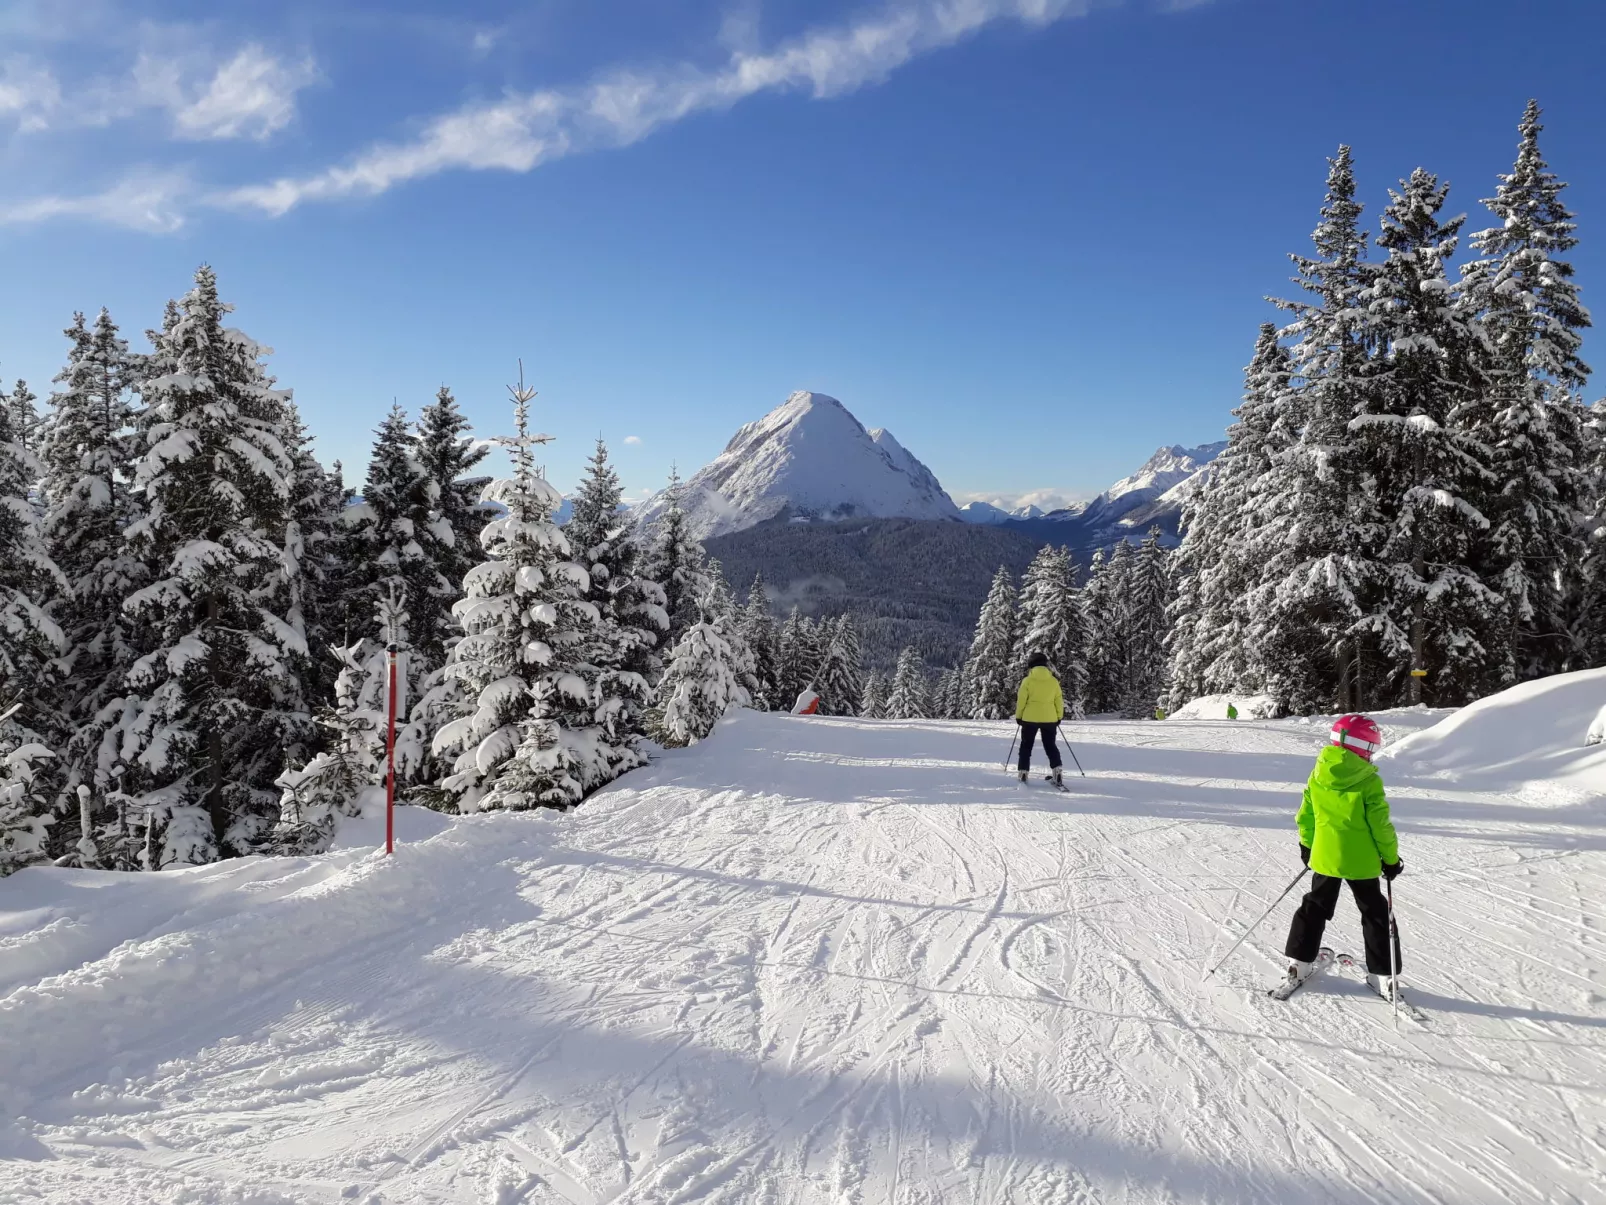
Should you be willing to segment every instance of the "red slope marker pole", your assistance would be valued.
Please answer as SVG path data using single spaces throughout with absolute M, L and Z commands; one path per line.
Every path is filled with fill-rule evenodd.
M 395 760 L 395 749 L 397 706 L 397 646 L 393 643 L 387 647 L 388 667 L 388 690 L 386 767 L 386 854 L 392 854 L 394 846 Z

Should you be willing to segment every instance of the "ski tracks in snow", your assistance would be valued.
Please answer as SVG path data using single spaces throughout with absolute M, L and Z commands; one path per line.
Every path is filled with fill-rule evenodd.
M 1512 819 L 1506 800 L 1447 795 L 1416 783 L 1396 807 L 1411 873 L 1397 883 L 1409 989 L 1431 1021 L 1396 1034 L 1386 1004 L 1335 972 L 1285 1004 L 1265 999 L 1295 896 L 1204 986 L 1199 975 L 1296 871 L 1291 816 L 1315 736 L 1295 723 L 1078 723 L 1069 732 L 1090 774 L 1064 796 L 998 770 L 1004 725 L 802 719 L 746 713 L 696 749 L 669 754 L 565 816 L 493 815 L 437 823 L 388 864 L 355 852 L 156 876 L 163 899 L 104 927 L 70 920 L 97 876 L 25 874 L 35 925 L 0 929 L 0 950 L 28 959 L 0 1010 L 5 1102 L 19 1121 L 0 1128 L 0 1186 L 50 1201 L 558 1205 L 974 1205 L 1197 1201 L 1606 1202 L 1606 859 L 1588 831 Z M 1358 923 L 1344 900 L 1328 944 L 1359 952 Z

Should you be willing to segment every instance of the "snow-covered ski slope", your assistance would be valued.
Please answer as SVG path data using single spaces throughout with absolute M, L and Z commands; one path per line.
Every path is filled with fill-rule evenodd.
M 1299 870 L 1292 820 L 1297 791 L 1325 726 L 1317 722 L 1090 722 L 1069 728 L 1088 773 L 1067 796 L 1002 773 L 1008 725 L 737 716 L 701 747 L 668 754 L 568 815 L 442 817 L 407 809 L 393 860 L 354 847 L 318 859 L 245 861 L 147 877 L 31 869 L 0 883 L 0 1199 L 51 1202 L 723 1203 L 1448 1202 L 1606 1202 L 1606 812 L 1599 749 L 1578 749 L 1606 675 L 1503 702 L 1510 720 L 1559 734 L 1533 756 L 1571 788 L 1564 796 L 1524 793 L 1504 747 L 1487 789 L 1452 729 L 1413 738 L 1430 756 L 1417 771 L 1409 744 L 1387 765 L 1408 873 L 1397 882 L 1409 991 L 1431 1020 L 1394 1032 L 1388 1006 L 1338 968 L 1284 1004 L 1268 999 L 1294 897 L 1203 987 L 1200 972 Z M 1358 923 L 1346 897 L 1328 944 L 1359 954 Z M 1443 716 L 1385 716 L 1394 738 Z

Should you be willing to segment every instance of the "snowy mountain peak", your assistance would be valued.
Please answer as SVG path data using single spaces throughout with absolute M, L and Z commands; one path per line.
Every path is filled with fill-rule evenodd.
M 1179 445 L 1159 448 L 1136 472 L 1112 485 L 1103 496 L 1110 502 L 1136 490 L 1150 490 L 1157 496 L 1164 493 L 1193 475 L 1216 458 L 1226 447 L 1225 440 L 1193 448 L 1185 448 Z
M 902 517 L 922 519 L 958 519 L 959 511 L 930 470 L 884 429 L 868 431 L 836 398 L 800 390 L 762 418 L 739 429 L 720 455 L 685 485 L 683 502 L 693 532 L 699 539 L 739 531 L 789 510 L 796 517 L 829 520 L 870 517 Z M 644 505 L 641 518 L 648 523 L 662 512 L 667 500 L 661 493 Z

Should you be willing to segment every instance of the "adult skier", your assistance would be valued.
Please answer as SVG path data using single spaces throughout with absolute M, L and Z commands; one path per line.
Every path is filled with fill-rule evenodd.
M 1063 718 L 1064 708 L 1063 692 L 1059 681 L 1049 668 L 1046 654 L 1033 653 L 1028 662 L 1028 672 L 1018 688 L 1016 718 L 1020 728 L 1020 752 L 1018 764 L 1018 777 L 1021 782 L 1027 782 L 1032 746 L 1039 733 L 1049 762 L 1053 781 L 1062 785 L 1061 755 L 1055 742 L 1055 730 Z
M 1325 925 L 1333 917 L 1341 887 L 1347 881 L 1361 915 L 1368 983 L 1383 997 L 1393 999 L 1393 978 L 1400 970 L 1397 932 L 1391 961 L 1391 917 L 1389 905 L 1379 885 L 1379 874 L 1390 882 L 1404 870 L 1383 784 L 1372 758 L 1383 742 L 1376 722 L 1362 715 L 1343 715 L 1333 725 L 1330 744 L 1320 751 L 1306 787 L 1297 818 L 1301 858 L 1313 873 L 1311 885 L 1293 919 L 1284 952 L 1293 961 L 1288 972 L 1290 990 L 1312 974 L 1319 955 Z

